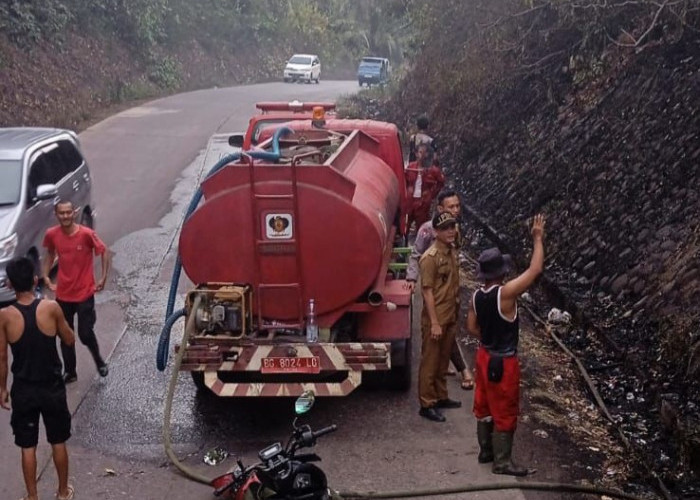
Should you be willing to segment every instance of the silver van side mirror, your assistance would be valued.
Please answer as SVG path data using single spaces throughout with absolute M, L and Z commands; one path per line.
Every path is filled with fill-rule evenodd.
M 35 200 L 40 201 L 50 199 L 56 197 L 58 194 L 57 186 L 54 184 L 42 184 L 37 187 L 36 193 Z

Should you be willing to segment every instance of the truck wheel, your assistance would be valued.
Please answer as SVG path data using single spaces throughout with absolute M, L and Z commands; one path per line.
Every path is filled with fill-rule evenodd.
M 198 371 L 191 371 L 190 373 L 194 384 L 198 392 L 205 392 L 205 391 L 209 392 L 209 390 L 206 386 L 204 380 L 204 372 Z
M 363 86 L 363 82 L 362 80 L 358 80 L 358 83 L 361 88 Z
M 394 342 L 393 341 L 391 346 L 392 354 L 392 364 L 396 361 L 400 363 L 396 366 L 392 366 L 392 369 L 386 374 L 385 383 L 385 387 L 392 390 L 405 391 L 409 390 L 411 386 L 412 360 L 412 345 L 411 338 Z

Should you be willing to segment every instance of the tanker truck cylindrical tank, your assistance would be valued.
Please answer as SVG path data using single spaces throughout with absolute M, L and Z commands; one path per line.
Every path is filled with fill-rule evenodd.
M 248 182 L 221 188 L 194 212 L 184 225 L 180 236 L 179 249 L 185 271 L 194 283 L 217 282 L 249 283 L 254 285 L 254 300 L 260 302 L 262 316 L 271 319 L 287 320 L 297 318 L 305 300 L 315 297 L 318 315 L 322 315 L 353 303 L 370 288 L 381 271 L 382 257 L 386 246 L 394 243 L 388 240 L 399 203 L 398 180 L 389 167 L 375 156 L 370 156 L 372 161 L 357 162 L 341 174 L 355 185 L 352 196 L 346 197 L 313 181 L 313 174 L 300 175 L 296 187 L 296 207 L 282 194 L 293 192 L 290 181 L 272 180 L 255 183 L 255 197 Z M 326 169 L 330 166 L 302 166 L 297 169 Z

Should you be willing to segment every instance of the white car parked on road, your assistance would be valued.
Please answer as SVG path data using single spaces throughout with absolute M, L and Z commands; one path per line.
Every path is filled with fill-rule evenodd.
M 284 68 L 283 77 L 284 82 L 297 81 L 305 81 L 309 84 L 312 80 L 319 84 L 321 73 L 321 64 L 317 55 L 309 54 L 294 54 L 289 60 Z

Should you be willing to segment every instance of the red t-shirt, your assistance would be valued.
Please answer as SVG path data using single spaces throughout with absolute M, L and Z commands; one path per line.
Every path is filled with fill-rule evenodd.
M 106 249 L 105 245 L 93 230 L 78 224 L 78 231 L 68 236 L 62 231 L 60 226 L 55 226 L 47 230 L 43 244 L 50 252 L 55 252 L 59 261 L 57 281 L 56 298 L 66 302 L 81 302 L 87 299 L 95 293 L 95 283 L 93 265 L 93 255 L 103 255 Z

